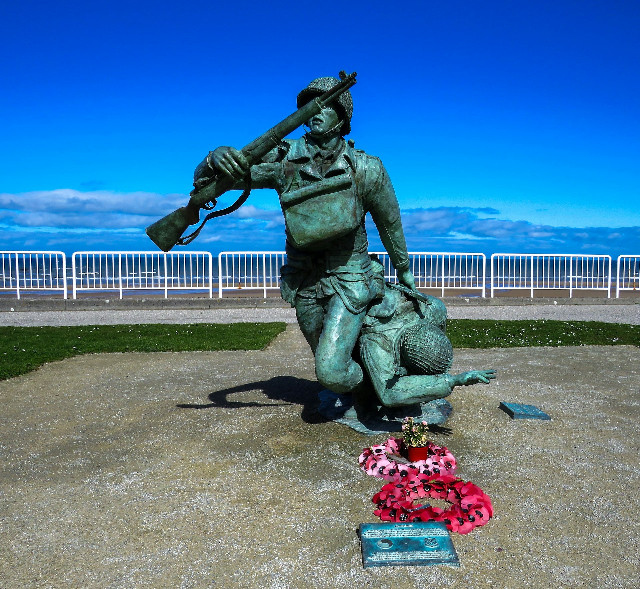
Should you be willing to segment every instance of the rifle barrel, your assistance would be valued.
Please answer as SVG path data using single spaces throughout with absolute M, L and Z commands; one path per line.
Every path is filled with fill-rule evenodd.
M 285 137 L 322 110 L 323 107 L 329 104 L 345 91 L 355 84 L 357 72 L 347 75 L 339 83 L 316 99 L 310 101 L 244 147 L 241 150 L 251 166 L 258 161 L 274 148 L 278 146 Z

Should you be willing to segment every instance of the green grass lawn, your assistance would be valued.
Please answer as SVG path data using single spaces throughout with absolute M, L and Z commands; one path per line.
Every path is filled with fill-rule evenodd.
M 640 325 L 617 324 L 592 321 L 514 320 L 510 321 L 461 319 L 448 321 L 447 333 L 454 348 L 488 348 L 552 346 L 615 345 L 627 345 L 640 346 Z
M 266 323 L 159 325 L 78 326 L 70 327 L 0 327 L 0 380 L 24 374 L 46 363 L 88 353 L 158 352 L 238 350 L 260 350 L 287 327 L 280 323 Z M 535 346 L 622 345 L 640 346 L 640 326 L 597 322 L 573 322 L 538 320 L 501 321 L 489 320 L 463 320 L 448 321 L 448 334 L 455 348 L 529 347 Z
M 24 374 L 46 363 L 82 354 L 102 353 L 142 352 L 212 351 L 227 350 L 260 350 L 268 344 L 287 327 L 284 322 L 270 323 L 205 324 L 169 325 L 160 324 L 56 327 L 0 327 L 0 380 Z

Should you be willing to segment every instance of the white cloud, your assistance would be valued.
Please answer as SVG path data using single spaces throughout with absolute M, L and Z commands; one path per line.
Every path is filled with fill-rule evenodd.
M 0 194 L 0 220 L 8 229 L 33 228 L 57 230 L 98 229 L 117 230 L 128 229 L 142 229 L 157 219 L 182 206 L 188 201 L 188 195 L 172 194 L 166 195 L 142 192 L 122 193 L 103 191 L 82 192 L 70 189 L 58 189 L 58 190 L 30 192 L 13 194 L 5 193 Z
M 14 194 L 0 194 L 0 249 L 49 249 L 69 251 L 81 249 L 118 249 L 147 250 L 156 248 L 144 233 L 145 227 L 188 202 L 188 195 L 173 194 L 167 195 L 140 192 L 124 193 L 62 189 L 56 190 Z M 490 208 L 456 207 L 406 209 L 401 215 L 410 251 L 482 251 L 487 254 L 498 252 L 569 253 L 636 254 L 640 249 L 640 227 L 588 227 L 576 228 L 534 224 L 525 220 L 500 219 L 500 211 Z M 237 212 L 210 220 L 190 249 L 212 248 L 230 250 L 283 250 L 285 243 L 283 215 L 280 210 L 245 204 Z M 371 249 L 378 250 L 381 246 L 375 226 L 367 222 Z
M 284 225 L 284 220 L 282 212 L 279 210 L 270 210 L 260 209 L 253 205 L 244 205 L 234 213 L 232 215 L 240 219 L 247 220 L 259 220 L 267 222 L 265 228 L 269 229 L 282 226 Z
M 165 195 L 143 192 L 123 193 L 108 191 L 94 191 L 82 192 L 71 189 L 58 189 L 47 191 L 38 191 L 12 194 L 8 193 L 0 193 L 0 209 L 29 213 L 36 212 L 90 214 L 97 213 L 106 213 L 156 215 L 168 212 L 187 203 L 188 195 L 174 194 Z
M 534 224 L 525 220 L 512 220 L 496 218 L 501 213 L 494 209 L 479 209 L 460 207 L 439 207 L 431 209 L 410 209 L 402 212 L 403 223 L 409 249 L 415 251 L 467 251 L 471 248 L 477 250 L 479 241 L 485 253 L 505 252 L 576 253 L 582 252 L 615 255 L 640 251 L 640 227 L 617 227 L 614 233 L 610 227 L 588 227 L 576 228 Z M 377 233 L 372 225 L 369 230 L 370 241 L 377 243 Z

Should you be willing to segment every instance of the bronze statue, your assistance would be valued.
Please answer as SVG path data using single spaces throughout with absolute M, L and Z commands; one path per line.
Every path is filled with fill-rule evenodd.
M 495 376 L 495 370 L 470 371 L 455 375 L 449 374 L 453 359 L 453 348 L 446 334 L 447 311 L 445 305 L 437 298 L 401 288 L 393 284 L 386 284 L 383 297 L 371 303 L 368 309 L 359 340 L 359 354 L 379 404 L 386 408 L 393 408 L 426 403 L 449 396 L 454 387 L 479 383 L 489 383 Z M 383 276 L 383 266 L 374 258 L 372 262 L 374 270 Z
M 196 180 L 188 204 L 161 219 L 147 228 L 146 233 L 162 251 L 169 251 L 176 245 L 186 245 L 196 238 L 208 219 L 233 212 L 245 202 L 250 192 L 250 174 L 245 179 L 245 191 L 235 203 L 227 208 L 209 213 L 198 229 L 187 237 L 181 237 L 187 227 L 198 222 L 200 208 L 210 210 L 214 208 L 217 198 L 234 187 L 234 175 L 213 168 Z M 326 106 L 332 104 L 335 99 L 355 84 L 356 72 L 349 75 L 340 71 L 340 81 L 325 92 L 309 101 L 282 121 L 247 145 L 242 149 L 243 163 L 247 167 L 261 162 L 263 157 L 282 143 L 282 139 L 318 113 Z M 210 165 L 208 158 L 206 162 Z
M 287 264 L 281 269 L 281 296 L 295 308 L 299 325 L 314 354 L 316 374 L 319 382 L 334 393 L 352 395 L 354 417 L 365 417 L 371 410 L 370 386 L 365 380 L 361 364 L 353 356 L 363 326 L 385 293 L 384 282 L 372 266 L 365 227 L 365 214 L 370 213 L 403 288 L 417 294 L 408 256 L 398 203 L 389 177 L 381 161 L 354 147 L 354 143 L 343 138 L 349 133 L 354 104 L 348 88 L 355 84 L 355 73 L 348 76 L 341 71 L 340 80 L 330 77 L 316 78 L 297 95 L 298 111 L 241 150 L 224 146 L 211 151 L 194 172 L 194 187 L 189 204 L 149 227 L 146 232 L 165 252 L 177 243 L 187 243 L 196 237 L 202 226 L 188 238 L 180 238 L 187 226 L 198 221 L 200 208 L 207 208 L 227 189 L 245 189 L 242 197 L 233 205 L 222 211 L 208 214 L 207 218 L 230 212 L 242 204 L 252 188 L 271 188 L 277 192 L 285 219 Z M 303 122 L 308 129 L 300 140 L 283 138 Z M 367 327 L 361 336 L 367 340 Z
M 404 418 L 410 416 L 430 424 L 442 424 L 449 416 L 453 408 L 446 399 L 455 387 L 483 383 L 487 384 L 497 376 L 495 370 L 476 370 L 455 374 L 449 374 L 453 359 L 453 348 L 446 334 L 447 309 L 441 300 L 408 288 L 400 284 L 384 283 L 382 295 L 369 304 L 354 354 L 364 369 L 365 379 L 355 406 L 352 398 L 325 390 L 320 393 L 320 414 L 364 433 L 377 433 L 398 431 Z M 385 270 L 375 255 L 371 255 L 374 277 L 383 283 Z

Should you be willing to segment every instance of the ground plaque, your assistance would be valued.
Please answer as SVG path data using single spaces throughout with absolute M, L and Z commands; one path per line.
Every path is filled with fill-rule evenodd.
M 528 419 L 551 420 L 550 416 L 533 405 L 530 405 L 514 403 L 501 402 L 499 407 L 514 419 Z
M 403 523 L 361 524 L 360 533 L 364 567 L 385 566 L 401 566 L 405 565 L 419 566 L 441 564 L 459 566 L 458 557 L 445 524 L 441 522 L 412 522 Z

